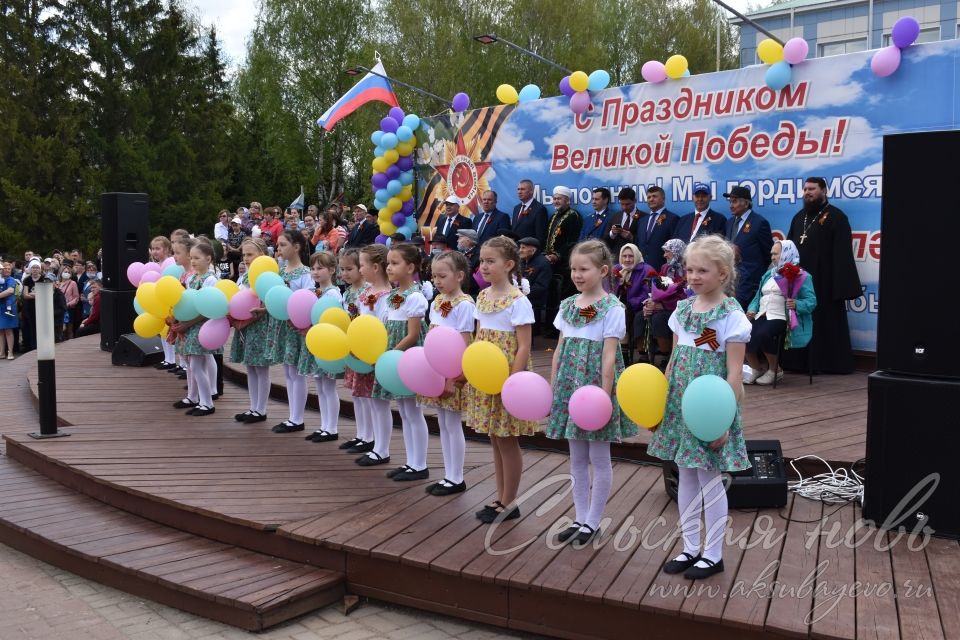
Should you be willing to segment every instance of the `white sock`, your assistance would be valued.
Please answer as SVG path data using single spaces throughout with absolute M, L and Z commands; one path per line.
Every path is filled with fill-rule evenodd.
M 679 467 L 678 494 L 678 504 L 680 523 L 684 545 L 684 552 L 692 556 L 700 555 L 700 524 L 702 507 L 701 492 L 697 469 L 691 468 Z M 678 556 L 677 560 L 686 560 L 683 556 Z
M 196 381 L 196 386 L 200 405 L 210 408 L 214 407 L 212 396 L 212 387 L 210 383 L 210 376 L 208 370 L 209 364 L 207 360 L 209 358 L 212 362 L 212 357 L 204 355 L 198 356 L 190 356 L 190 369 Z
M 284 370 L 286 379 L 289 410 L 289 422 L 296 424 L 302 424 L 304 420 L 304 415 L 307 396 L 307 389 L 306 378 L 298 374 L 296 365 L 284 365 Z
M 165 340 L 162 340 L 162 345 L 164 356 L 163 362 L 168 363 L 176 363 L 175 345 L 169 343 Z
M 250 366 L 246 366 L 247 376 L 248 393 L 250 397 L 250 410 L 261 414 L 265 414 L 270 383 L 269 374 L 269 367 L 263 366 Z
M 397 399 L 402 420 L 402 427 L 407 460 L 406 464 L 419 472 L 427 468 L 427 452 L 429 437 L 429 431 L 421 407 L 417 404 L 415 396 Z
M 329 433 L 334 434 L 338 434 L 338 425 L 340 410 L 340 402 L 336 387 L 336 379 L 325 376 L 318 376 L 317 381 L 318 397 L 321 414 L 321 420 L 322 428 Z
M 572 491 L 575 510 L 575 521 L 581 524 L 585 523 L 589 506 L 589 445 L 588 441 L 568 440 L 571 475 L 574 477 Z
M 212 354 L 208 354 L 204 356 L 204 366 L 209 382 L 209 387 L 212 391 L 210 392 L 214 394 L 217 390 L 217 366 L 215 358 Z
M 728 513 L 728 502 L 720 471 L 709 471 L 698 469 L 698 480 L 703 493 L 704 512 L 706 533 L 703 556 L 715 563 L 721 560 Z
M 438 417 L 445 472 L 444 478 L 457 485 L 463 481 L 463 473 L 465 453 L 465 438 L 463 433 L 461 412 L 439 408 Z
M 371 417 L 371 422 L 375 444 L 373 452 L 383 458 L 390 457 L 390 442 L 393 428 L 389 400 L 374 398 L 369 398 L 369 406 Z
M 187 385 L 187 399 L 195 403 L 199 402 L 198 390 L 196 380 L 196 370 L 192 367 L 188 366 L 186 369 L 187 377 L 186 375 Z
M 185 356 L 179 356 L 178 355 L 177 360 L 178 363 L 181 368 L 186 370 L 188 367 L 187 357 Z
M 353 396 L 353 402 L 356 430 L 356 439 L 366 442 L 373 440 L 373 438 L 367 434 L 370 429 L 370 418 L 367 398 L 357 396 Z
M 591 486 L 589 509 L 585 520 L 582 524 L 586 525 L 596 530 L 600 523 L 612 486 L 612 467 L 609 442 L 601 441 L 589 441 L 589 457 L 593 475 Z

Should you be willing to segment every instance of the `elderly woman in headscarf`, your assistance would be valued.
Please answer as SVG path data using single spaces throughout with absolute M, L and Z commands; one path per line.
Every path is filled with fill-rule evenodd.
M 802 348 L 808 344 L 812 335 L 812 312 L 817 303 L 811 276 L 799 266 L 799 253 L 794 242 L 785 240 L 774 243 L 771 252 L 771 267 L 761 278 L 759 287 L 747 310 L 747 317 L 753 321 L 750 341 L 747 346 L 746 358 L 751 370 L 743 379 L 744 384 L 768 385 L 784 377 L 778 361 L 780 348 Z
M 646 323 L 642 310 L 644 301 L 649 298 L 650 277 L 657 275 L 655 269 L 646 263 L 640 249 L 634 243 L 625 243 L 620 250 L 618 261 L 611 273 L 611 291 L 625 306 L 628 331 L 628 345 L 624 354 L 626 361 L 631 362 L 633 345 L 642 353 L 646 351 L 645 341 Z
M 665 261 L 658 276 L 650 279 L 650 298 L 644 302 L 644 315 L 647 319 L 649 338 L 656 341 L 656 353 L 651 349 L 651 364 L 657 354 L 665 355 L 664 368 L 672 350 L 673 335 L 668 325 L 669 318 L 679 301 L 687 297 L 686 292 L 684 254 L 686 243 L 679 239 L 670 239 L 662 245 Z

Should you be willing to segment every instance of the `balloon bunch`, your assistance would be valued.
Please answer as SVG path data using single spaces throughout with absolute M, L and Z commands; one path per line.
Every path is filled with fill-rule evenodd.
M 641 75 L 645 81 L 656 84 L 662 82 L 668 78 L 677 79 L 690 76 L 689 65 L 684 55 L 676 54 L 667 59 L 666 63 L 662 63 L 656 60 L 647 61 L 641 68 Z
M 582 71 L 576 71 L 565 77 L 559 82 L 559 89 L 562 94 L 570 98 L 569 107 L 575 114 L 582 114 L 589 110 L 592 104 L 591 93 L 600 91 L 606 88 L 610 82 L 610 75 L 606 70 L 598 69 L 588 75 Z
M 375 241 L 384 245 L 390 235 L 399 232 L 409 239 L 417 229 L 413 196 L 414 164 L 413 153 L 417 145 L 416 133 L 421 123 L 420 118 L 413 114 L 405 114 L 400 107 L 393 107 L 380 123 L 380 129 L 371 134 L 371 141 L 375 146 L 375 157 L 372 163 L 373 174 L 371 184 L 375 194 L 374 205 L 379 211 L 379 223 L 381 234 Z
M 880 77 L 887 77 L 894 73 L 899 67 L 901 60 L 901 51 L 912 45 L 916 40 L 920 31 L 920 25 L 915 18 L 907 16 L 901 18 L 894 24 L 891 34 L 892 44 L 877 51 L 871 59 L 871 68 L 874 74 Z
M 497 98 L 501 103 L 509 105 L 520 103 L 532 102 L 540 99 L 541 95 L 541 90 L 539 86 L 532 84 L 525 85 L 519 92 L 511 85 L 507 84 L 502 84 L 497 87 L 496 94 Z
M 809 52 L 809 45 L 805 39 L 798 37 L 790 38 L 783 46 L 771 38 L 765 39 L 758 44 L 757 54 L 761 61 L 770 65 L 765 74 L 765 84 L 770 88 L 777 91 L 787 86 L 792 81 L 792 66 L 804 62 Z

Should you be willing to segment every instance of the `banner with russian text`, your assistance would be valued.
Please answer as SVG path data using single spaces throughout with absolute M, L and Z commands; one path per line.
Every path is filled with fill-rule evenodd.
M 769 220 L 776 236 L 783 238 L 794 214 L 801 209 L 803 178 L 813 175 L 826 177 L 830 201 L 848 215 L 853 232 L 852 247 L 864 290 L 863 297 L 847 302 L 853 348 L 864 351 L 875 351 L 880 249 L 880 200 L 882 193 L 882 135 L 911 131 L 958 128 L 958 106 L 955 96 L 960 72 L 960 41 L 952 40 L 909 47 L 898 70 L 892 77 L 878 78 L 869 70 L 872 51 L 810 60 L 794 67 L 792 84 L 777 93 L 764 85 L 765 65 L 651 84 L 647 83 L 610 88 L 594 95 L 592 113 L 575 117 L 563 96 L 512 106 L 498 106 L 423 120 L 427 135 L 419 135 L 419 224 L 430 227 L 441 213 L 443 200 L 451 193 L 460 199 L 464 213 L 477 211 L 480 194 L 488 188 L 498 192 L 500 209 L 509 212 L 516 203 L 516 184 L 525 177 L 534 181 L 536 196 L 552 212 L 549 195 L 556 184 L 574 189 L 574 207 L 589 215 L 592 187 L 607 186 L 615 194 L 626 185 L 636 189 L 641 206 L 647 186 L 657 184 L 666 190 L 667 208 L 681 216 L 692 211 L 692 184 L 699 180 L 712 186 L 715 210 L 729 213 L 721 194 L 740 183 L 754 193 L 754 208 Z

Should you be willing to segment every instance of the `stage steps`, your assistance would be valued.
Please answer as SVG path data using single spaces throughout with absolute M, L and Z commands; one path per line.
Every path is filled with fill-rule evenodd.
M 158 602 L 251 631 L 260 631 L 339 600 L 345 593 L 344 574 L 281 559 L 189 534 L 113 508 L 69 489 L 2 455 L 0 459 L 0 541 L 39 559 L 95 581 Z

